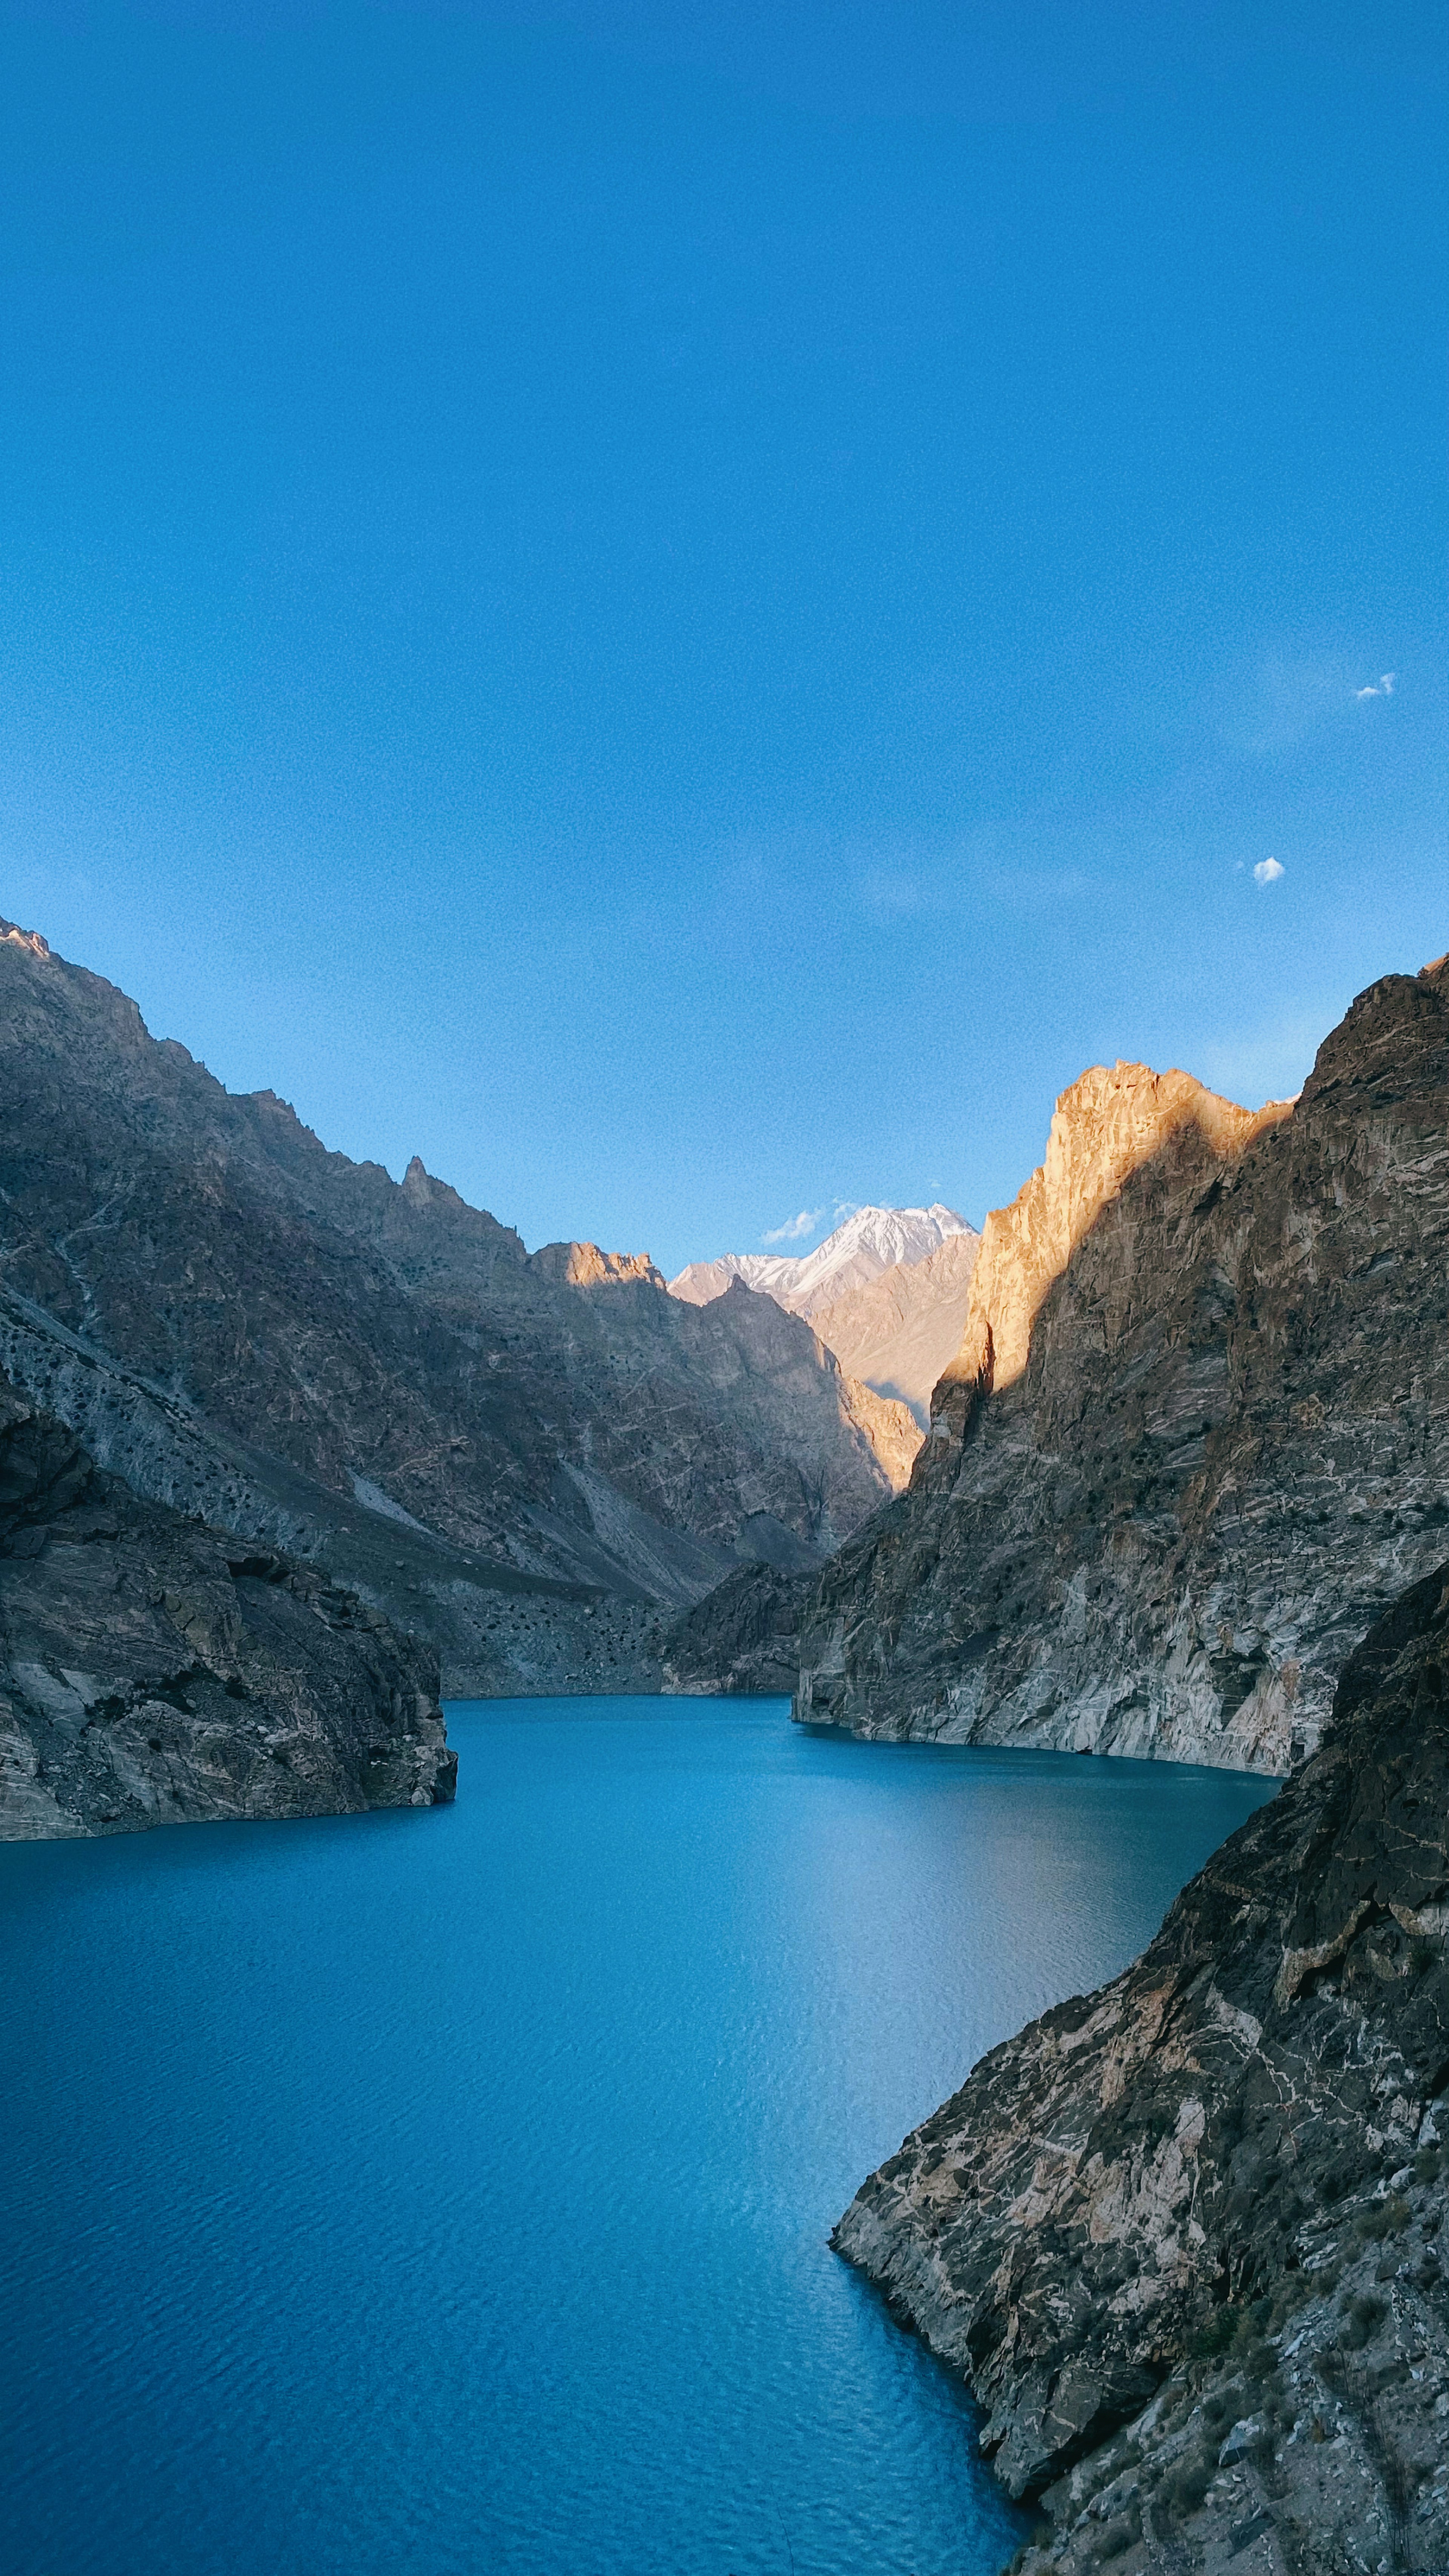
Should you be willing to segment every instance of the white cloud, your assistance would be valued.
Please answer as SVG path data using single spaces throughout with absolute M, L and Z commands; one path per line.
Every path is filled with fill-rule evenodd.
M 1254 880 L 1259 886 L 1266 887 L 1281 879 L 1285 873 L 1283 866 L 1274 857 L 1270 857 L 1256 864 L 1253 870 Z
M 813 1233 L 826 1212 L 822 1208 L 814 1211 L 802 1211 L 776 1229 L 765 1231 L 760 1239 L 766 1244 L 799 1241 Z
M 1390 696 L 1394 693 L 1396 674 L 1390 673 L 1381 676 L 1380 682 L 1357 689 L 1356 695 L 1359 700 L 1381 696 Z

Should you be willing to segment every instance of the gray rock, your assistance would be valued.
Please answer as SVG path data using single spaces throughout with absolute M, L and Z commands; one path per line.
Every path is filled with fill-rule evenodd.
M 137 1491 L 309 1559 L 439 1646 L 451 1691 L 555 1687 L 658 1687 L 655 1610 L 678 1611 L 767 1547 L 820 1559 L 906 1478 L 917 1435 L 906 1409 L 853 1385 L 804 1322 L 741 1287 L 703 1311 L 672 1298 L 649 1260 L 556 1244 L 529 1258 L 517 1236 L 412 1163 L 403 1182 L 327 1150 L 272 1093 L 232 1097 L 178 1044 L 153 1042 L 128 998 L 11 926 L 0 925 L 0 1363 Z
M 796 1714 L 868 1734 L 1115 1751 L 1285 1772 L 1315 1746 L 1345 1657 L 1384 1604 L 1442 1554 L 1449 1525 L 1449 963 L 1387 978 L 1362 995 L 1324 1045 L 1299 1102 L 1249 1116 L 1182 1075 L 1123 1065 L 1087 1074 L 1059 1101 L 1045 1164 L 1011 1207 L 988 1218 L 973 1276 L 963 1350 L 935 1393 L 931 1431 L 906 1492 L 846 1543 L 822 1576 L 803 1631 Z
M 1263 2543 L 1251 2565 L 1292 2571 L 1431 2568 L 1449 2559 L 1449 2488 L 1441 2474 L 1449 2342 L 1444 2236 L 1449 2065 L 1449 1564 L 1396 1604 L 1346 1666 L 1325 1745 L 1190 1883 L 1146 1953 L 1110 1986 L 1057 2008 L 981 2060 L 963 2088 L 862 2187 L 834 2239 L 944 2358 L 966 2375 L 989 2412 L 981 2441 L 1012 2495 L 1041 2497 L 1056 2528 L 1024 2557 L 1029 2568 L 1082 2571 L 1111 2554 L 1125 2567 L 1218 2570 Z
M 395 1633 L 378 1612 L 277 1551 L 256 1549 L 136 1495 L 100 1470 L 64 1425 L 26 1402 L 0 1378 L 0 1839 L 32 1839 L 118 1832 L 178 1821 L 282 1817 L 445 1802 L 453 1796 L 457 1757 L 447 1747 L 432 1653 Z

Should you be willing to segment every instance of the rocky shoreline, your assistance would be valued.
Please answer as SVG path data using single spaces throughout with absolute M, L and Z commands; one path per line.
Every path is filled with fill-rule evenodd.
M 457 1761 L 446 1740 L 434 1653 L 391 1627 L 380 1612 L 278 1549 L 257 1547 L 137 1495 L 101 1469 L 70 1431 L 0 1378 L 0 1839 L 41 1839 L 124 1832 L 174 1822 L 277 1818 L 445 1803 L 453 1797 Z
M 1010 2494 L 1039 2503 L 1044 2523 L 1017 2563 L 1032 2576 L 1081 2576 L 1096 2566 L 1272 2576 L 1399 2576 L 1449 2565 L 1449 2245 L 1444 2238 L 1449 2077 L 1449 1564 L 1409 1590 L 1348 1659 L 1323 1747 L 1213 1858 L 1177 1901 L 1147 1952 L 1109 1987 L 1058 2007 L 982 2060 L 963 2087 L 863 2186 L 833 2238 L 942 2358 L 965 2375 L 988 2412 L 981 2440 Z

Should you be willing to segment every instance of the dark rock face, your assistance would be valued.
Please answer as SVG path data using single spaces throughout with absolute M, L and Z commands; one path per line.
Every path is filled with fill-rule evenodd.
M 1125 1065 L 1087 1075 L 1059 1102 L 1046 1162 L 1012 1208 L 989 1217 L 972 1280 L 965 1344 L 934 1398 L 932 1428 L 906 1492 L 847 1544 L 823 1574 L 803 1633 L 797 1715 L 865 1733 L 1120 1751 L 1284 1772 L 1316 1743 L 1347 1654 L 1385 1603 L 1443 1554 L 1449 1518 L 1449 961 L 1413 977 L 1390 976 L 1363 994 L 1324 1045 L 1299 1102 L 1250 1117 L 1189 1080 Z
M 1127 2576 L 1145 2567 L 1349 2570 L 1441 2567 L 1449 2554 L 1449 2251 L 1443 2242 L 1449 2083 L 1449 1564 L 1402 1598 L 1347 1663 L 1323 1747 L 1190 1883 L 1144 1956 L 1109 1987 L 1056 2009 L 983 2059 L 962 2089 L 861 2189 L 834 2241 L 975 2387 L 990 2412 L 982 2440 L 1012 2494 L 1044 2496 L 1059 2528 L 1026 2563 L 1077 2570 L 1117 2555 Z
M 638 1686 L 659 1672 L 652 1613 L 697 1599 L 742 1561 L 796 1547 L 820 1557 L 904 1480 L 916 1434 L 905 1410 L 851 1385 L 805 1323 L 742 1288 L 702 1311 L 673 1300 L 650 1263 L 563 1244 L 529 1258 L 517 1236 L 413 1164 L 403 1182 L 326 1150 L 271 1093 L 233 1098 L 179 1046 L 151 1040 L 133 1003 L 28 935 L 0 925 L 0 1363 L 137 1490 L 319 1563 L 441 1647 L 451 1689 Z
M 787 1696 L 793 1687 L 799 1656 L 800 1623 L 810 1587 L 808 1578 L 761 1564 L 740 1569 L 673 1624 L 662 1641 L 663 1687 L 667 1693 Z
M 26 1403 L 0 1378 L 0 1839 L 25 1839 L 119 1832 L 167 1822 L 294 1816 L 448 1801 L 457 1771 L 437 1702 L 437 1660 L 354 1597 L 273 1550 L 258 1551 L 134 1495 L 120 1480 L 103 1474 L 62 1423 Z

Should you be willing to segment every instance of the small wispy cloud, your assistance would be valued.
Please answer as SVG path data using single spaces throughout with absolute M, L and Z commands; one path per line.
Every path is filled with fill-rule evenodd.
M 1390 696 L 1394 693 L 1396 674 L 1390 673 L 1381 676 L 1377 684 L 1372 684 L 1359 688 L 1355 694 L 1359 700 L 1382 696 Z
M 1253 871 L 1254 880 L 1261 888 L 1275 883 L 1285 875 L 1284 867 L 1272 856 L 1254 865 Z
M 769 1245 L 802 1240 L 814 1232 L 826 1212 L 823 1207 L 814 1211 L 802 1211 L 776 1229 L 764 1231 L 761 1238 L 762 1242 Z

